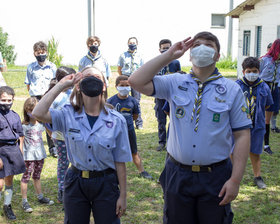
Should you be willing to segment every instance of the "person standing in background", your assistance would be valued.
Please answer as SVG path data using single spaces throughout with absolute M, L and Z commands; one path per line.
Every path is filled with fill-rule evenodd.
M 128 40 L 128 50 L 120 55 L 118 62 L 118 71 L 119 75 L 125 75 L 129 77 L 129 76 L 141 66 L 142 66 L 144 62 L 141 56 L 137 51 L 138 41 L 136 37 L 130 37 Z M 140 112 L 138 117 L 135 121 L 136 129 L 142 129 L 143 127 L 143 121 L 141 115 L 141 106 L 140 104 L 141 96 L 140 92 L 136 91 L 135 89 L 131 88 L 131 96 L 135 98 L 139 104 L 139 108 Z

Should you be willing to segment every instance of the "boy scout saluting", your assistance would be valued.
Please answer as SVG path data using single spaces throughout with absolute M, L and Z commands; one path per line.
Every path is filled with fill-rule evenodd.
M 236 198 L 245 168 L 248 157 L 250 142 L 250 132 L 251 122 L 247 115 L 247 110 L 243 94 L 239 86 L 234 82 L 223 77 L 218 71 L 215 65 L 219 58 L 220 45 L 216 36 L 208 32 L 200 32 L 193 39 L 189 38 L 175 44 L 166 52 L 146 63 L 128 79 L 131 86 L 142 93 L 167 100 L 170 105 L 170 131 L 167 146 L 169 157 L 160 178 L 165 200 L 163 223 L 171 223 L 182 224 L 187 222 L 191 224 L 195 223 L 206 224 L 213 223 L 217 224 L 232 223 L 233 215 L 229 203 Z M 175 74 L 163 76 L 155 76 L 161 68 L 183 55 L 190 48 L 190 59 L 192 63 L 192 69 L 188 75 Z M 232 135 L 235 142 L 233 157 L 234 162 L 233 167 L 229 158 L 232 146 Z

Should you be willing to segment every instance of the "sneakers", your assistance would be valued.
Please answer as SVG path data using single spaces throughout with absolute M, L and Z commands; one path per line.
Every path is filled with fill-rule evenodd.
M 3 207 L 4 215 L 8 218 L 6 219 L 12 220 L 16 220 L 16 218 L 15 214 L 14 214 L 12 209 L 11 204 L 9 205 L 4 205 Z
M 269 145 L 268 147 L 264 148 L 264 152 L 265 152 L 270 155 L 272 155 L 274 152 L 270 149 Z
M 265 189 L 266 187 L 266 185 L 263 180 L 261 176 L 257 177 L 255 177 L 254 180 L 254 184 L 260 189 Z
M 280 133 L 280 129 L 277 128 L 279 127 L 274 127 L 276 128 L 271 128 L 271 131 L 275 133 Z
M 146 171 L 144 171 L 140 173 L 140 177 L 142 177 L 146 179 L 152 180 L 154 178 Z
M 143 129 L 143 126 L 139 125 L 140 126 L 136 126 L 136 129 L 141 130 Z
M 58 190 L 58 192 L 57 199 L 59 203 L 63 203 L 63 191 L 62 190 Z
M 24 202 L 22 205 L 22 207 L 24 211 L 24 212 L 29 213 L 31 213 L 33 210 L 30 206 L 28 202 Z
M 165 145 L 163 144 L 159 144 L 159 145 L 156 149 L 156 151 L 161 151 L 165 150 Z
M 48 198 L 44 197 L 40 199 L 37 200 L 42 204 L 45 204 L 50 205 L 54 204 L 54 202 Z
M 53 147 L 49 149 L 50 155 L 55 158 L 59 157 L 58 156 L 57 149 L 54 147 Z

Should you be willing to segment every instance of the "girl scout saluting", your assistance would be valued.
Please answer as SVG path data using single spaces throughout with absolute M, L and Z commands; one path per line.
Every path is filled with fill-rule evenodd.
M 132 160 L 129 143 L 127 127 L 125 120 L 120 114 L 112 109 L 109 109 L 105 103 L 103 93 L 106 87 L 101 72 L 95 68 L 91 67 L 86 69 L 81 73 L 73 74 L 65 77 L 52 88 L 42 99 L 33 110 L 33 115 L 38 119 L 44 122 L 52 123 L 53 129 L 60 131 L 64 134 L 68 156 L 72 166 L 68 169 L 65 179 L 64 203 L 65 209 L 65 223 L 78 224 L 88 224 L 90 219 L 90 212 L 93 211 L 94 219 L 96 224 L 105 224 L 120 223 L 120 218 L 126 210 L 126 170 L 125 163 Z M 72 86 L 75 85 L 71 98 L 71 105 L 67 104 L 60 110 L 49 109 L 53 101 L 63 90 Z M 118 182 L 120 187 L 120 192 L 118 186 Z

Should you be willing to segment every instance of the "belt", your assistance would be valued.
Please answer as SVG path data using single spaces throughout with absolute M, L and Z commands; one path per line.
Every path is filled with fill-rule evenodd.
M 18 139 L 14 140 L 0 140 L 0 146 L 11 145 L 17 145 L 18 141 Z
M 182 164 L 176 160 L 169 154 L 169 157 L 172 162 L 178 166 L 186 170 L 188 170 L 194 172 L 212 172 L 212 169 L 218 166 L 220 166 L 226 163 L 228 159 L 223 160 L 219 162 L 208 165 L 188 165 Z
M 81 178 L 86 178 L 86 179 L 90 178 L 103 177 L 116 172 L 114 169 L 110 168 L 100 171 L 88 171 L 80 170 L 74 166 L 72 165 L 70 168 L 76 173 L 77 173 L 83 177 Z

